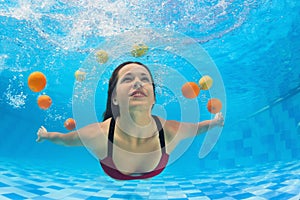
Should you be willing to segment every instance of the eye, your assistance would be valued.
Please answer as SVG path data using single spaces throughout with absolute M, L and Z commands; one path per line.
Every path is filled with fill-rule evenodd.
M 150 82 L 150 79 L 148 77 L 144 77 L 140 79 L 142 80 L 140 81 L 146 82 Z
M 132 78 L 130 77 L 124 77 L 122 80 L 122 82 L 128 82 L 132 81 Z

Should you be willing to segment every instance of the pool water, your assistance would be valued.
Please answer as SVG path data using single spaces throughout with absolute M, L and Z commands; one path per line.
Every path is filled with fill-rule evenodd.
M 218 0 L 214 1 L 194 0 L 125 1 L 121 0 L 71 2 L 60 0 L 0 1 L 0 124 L 0 199 L 285 199 L 300 199 L 300 44 L 300 2 L 295 0 L 285 1 L 264 1 L 246 0 L 232 1 Z M 51 131 L 67 132 L 63 125 L 66 118 L 75 118 L 78 128 L 102 120 L 106 97 L 108 80 L 111 72 L 117 64 L 129 59 L 146 63 L 153 73 L 157 88 L 157 100 L 153 110 L 154 114 L 170 119 L 194 122 L 214 118 L 205 106 L 210 98 L 218 98 L 222 100 L 225 126 L 186 140 L 179 145 L 171 156 L 169 164 L 162 174 L 148 180 L 116 181 L 104 174 L 97 159 L 84 147 L 63 147 L 48 142 L 36 143 L 36 133 L 41 124 Z M 210 74 L 215 82 L 209 91 L 201 90 L 197 99 L 185 99 L 181 93 L 181 85 L 188 81 L 198 82 L 201 77 Z M 46 89 L 35 94 L 27 87 L 27 78 L 33 71 L 42 71 L 47 77 Z M 129 53 L 134 42 L 143 42 L 149 46 L 149 51 L 143 57 L 135 58 Z M 50 95 L 53 103 L 48 110 L 41 110 L 36 103 L 37 97 L 43 94 Z M 104 64 L 96 63 L 93 53 L 104 48 L 109 54 L 109 61 Z M 79 68 L 87 73 L 86 81 L 80 82 L 75 80 L 74 74 Z
M 120 181 L 115 181 L 106 176 L 101 176 L 97 173 L 80 169 L 70 171 L 66 170 L 62 171 L 55 167 L 45 170 L 45 166 L 39 164 L 35 165 L 31 162 L 20 163 L 15 161 L 8 162 L 4 159 L 1 163 L 0 188 L 1 186 L 0 195 L 1 199 L 77 199 L 156 199 L 229 199 L 287 199 L 296 200 L 300 198 L 299 190 L 300 188 L 300 166 L 299 162 L 281 162 L 251 167 L 217 171 L 205 171 L 201 172 L 196 175 L 185 175 L 185 176 L 167 173 L 148 180 Z

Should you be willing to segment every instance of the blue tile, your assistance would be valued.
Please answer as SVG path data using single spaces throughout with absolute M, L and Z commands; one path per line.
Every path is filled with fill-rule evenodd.
M 130 194 L 114 194 L 110 197 L 113 198 L 128 199 L 142 199 L 144 198 L 140 195 L 132 193 L 128 193 Z
M 234 184 L 233 184 L 230 186 L 241 189 L 249 187 L 250 186 L 244 183 L 236 183 Z
M 119 189 L 119 191 L 122 191 L 125 192 L 123 191 L 128 192 L 133 192 L 137 189 L 135 188 L 123 188 Z
M 3 175 L 9 177 L 17 177 L 14 175 L 9 173 L 5 173 L 1 175 Z
M 275 144 L 275 140 L 274 136 L 275 138 L 274 134 L 270 134 L 266 135 L 262 135 L 260 138 L 260 142 L 261 140 L 262 144 L 267 145 L 273 144 L 271 145 Z
M 292 156 L 294 159 L 300 159 L 300 155 L 299 151 L 300 153 L 300 148 L 295 148 L 291 150 Z
M 69 196 L 71 197 L 75 197 L 81 199 L 85 199 L 89 197 L 89 196 L 85 194 L 76 193 Z
M 233 159 L 224 159 L 219 162 L 222 163 L 222 165 L 223 165 L 228 168 L 234 168 L 235 166 L 235 160 Z
M 45 191 L 39 190 L 28 190 L 29 192 L 39 195 L 44 195 L 50 193 Z
M 290 178 L 290 174 L 281 174 L 276 177 L 276 178 L 281 181 L 289 180 Z
M 207 195 L 209 198 L 214 199 L 219 199 L 227 197 L 227 195 L 223 193 L 218 193 L 220 194 L 213 194 Z
M 266 189 L 271 191 L 259 196 L 268 199 L 289 199 L 296 196 L 300 190 L 300 185 L 296 187 L 295 182 L 284 182 L 293 178 L 295 181 L 300 180 L 300 175 L 296 174 L 300 169 L 299 161 L 294 162 L 286 163 L 282 162 L 278 163 L 268 163 L 251 168 L 245 169 L 241 167 L 229 170 L 202 172 L 197 175 L 183 176 L 183 177 L 176 174 L 163 176 L 159 177 L 162 179 L 150 179 L 146 181 L 125 182 L 113 181 L 107 181 L 106 177 L 102 178 L 92 178 L 88 175 L 80 180 L 72 178 L 77 176 L 75 174 L 67 180 L 61 179 L 66 183 L 71 183 L 75 184 L 75 180 L 77 181 L 75 186 L 71 186 L 67 184 L 62 183 L 58 186 L 54 185 L 57 178 L 54 173 L 45 175 L 45 180 L 43 183 L 43 188 L 50 188 L 56 191 L 67 188 L 76 192 L 69 196 L 81 199 L 107 199 L 111 197 L 121 199 L 149 199 L 149 197 L 160 197 L 168 198 L 167 194 L 172 195 L 174 191 L 179 196 L 173 195 L 179 199 L 197 198 L 204 197 L 214 199 L 246 199 L 250 197 L 255 197 L 253 194 L 245 192 L 245 188 L 258 187 L 262 185 L 273 184 Z M 39 182 L 32 182 L 32 178 L 28 176 L 23 177 L 19 176 L 13 178 L 14 189 L 18 184 L 17 188 L 38 196 L 33 198 L 14 193 L 0 195 L 0 199 L 4 197 L 12 199 L 51 199 L 43 196 L 48 193 L 40 189 Z M 102 190 L 106 197 L 91 196 L 96 192 L 100 194 Z M 5 166 L 8 175 L 12 170 L 17 175 L 18 171 Z M 289 194 L 281 191 L 283 187 L 289 187 L 288 184 L 290 184 Z M 7 179 L 7 176 L 0 175 L 0 179 Z M 267 173 L 269 179 L 261 179 Z M 246 171 L 249 173 L 241 175 L 240 171 Z M 2 188 L 11 186 L 2 183 Z M 86 191 L 85 194 L 81 194 L 80 191 Z M 36 171 L 35 174 L 41 174 Z
M 169 191 L 180 191 L 182 189 L 179 187 L 175 187 L 167 188 L 166 186 L 166 190 Z
M 187 186 L 189 187 L 185 186 L 181 186 L 181 189 L 184 190 L 191 190 L 195 189 L 195 186 Z
M 250 138 L 252 135 L 252 131 L 250 127 L 249 126 L 244 128 L 243 129 L 243 133 L 242 131 L 243 135 L 243 139 Z
M 253 184 L 256 186 L 258 186 L 263 185 L 268 183 L 270 182 L 263 180 L 265 181 L 259 181 Z
M 236 150 L 244 149 L 243 148 L 243 140 L 235 140 L 234 142 L 234 146 Z
M 105 189 L 112 190 L 116 191 L 120 189 L 120 186 L 118 186 L 110 184 L 111 185 L 106 185 Z
M 28 184 L 26 181 L 18 180 L 13 181 L 19 185 L 23 185 L 24 186 Z
M 22 200 L 27 198 L 24 196 L 19 195 L 14 193 L 9 193 L 7 194 L 1 194 L 4 196 L 11 199 L 15 200 L 19 200 L 20 199 L 21 200 L 22 198 Z
M 293 197 L 294 197 L 294 195 L 286 193 L 281 193 L 283 194 L 280 194 L 271 198 L 269 198 L 269 200 L 273 200 L 284 199 L 289 199 Z
M 83 191 L 87 189 L 87 190 L 90 189 L 83 186 L 75 186 L 71 188 L 75 190 Z
M 193 193 L 187 193 L 186 196 L 189 197 L 196 197 L 205 196 L 205 194 L 201 192 L 197 192 Z
M 195 186 L 199 186 L 197 188 L 201 189 L 203 191 L 214 191 L 215 190 L 212 186 L 207 184 L 203 185 L 204 184 L 200 184 Z
M 10 186 L 1 182 L 0 183 L 0 187 L 5 187 Z
M 36 196 L 38 197 L 31 198 L 29 199 L 38 200 L 55 200 L 57 199 L 50 198 L 43 196 Z
M 92 196 L 85 199 L 88 200 L 106 200 L 109 198 L 104 197 L 100 197 Z
M 246 147 L 242 149 L 243 155 L 244 156 L 251 156 L 252 154 L 252 147 Z
M 263 197 L 267 198 L 268 199 L 275 198 L 283 193 L 279 192 L 278 192 L 275 190 L 273 191 L 271 191 L 261 195 Z
M 125 184 L 123 185 L 125 186 L 137 186 L 137 183 L 127 183 Z M 163 184 L 165 182 L 160 182 Z M 157 182 L 157 184 L 158 184 L 158 183 Z
M 209 156 L 212 160 L 220 158 L 219 157 L 219 153 L 215 151 L 211 151 L 213 152 L 210 152 Z
M 266 153 L 261 153 L 263 154 L 255 155 L 257 156 L 253 159 L 259 163 L 268 162 L 269 160 L 268 154 Z
M 27 185 L 23 185 L 32 189 L 42 188 L 41 187 L 41 186 L 33 184 L 25 184 Z
M 100 189 L 92 188 L 84 188 L 81 190 L 85 191 L 94 192 L 98 192 L 99 190 Z
M 45 182 L 45 180 L 36 178 L 30 178 L 31 181 L 32 179 L 32 181 L 41 183 Z
M 286 185 L 281 184 L 278 184 L 274 185 L 266 188 L 273 190 L 276 190 L 286 186 Z M 272 182 L 274 182 L 273 180 Z
M 234 141 L 228 141 L 226 144 L 226 149 L 231 150 L 235 150 Z
M 237 188 L 228 186 L 229 187 L 224 190 L 221 190 L 229 194 L 232 193 L 239 191 L 241 191 Z
M 54 190 L 60 190 L 64 189 L 64 188 L 57 186 L 53 186 L 51 185 L 46 188 L 56 189 Z
M 244 199 L 256 196 L 250 193 L 241 193 L 243 194 L 234 195 L 233 197 L 237 199 Z
M 189 181 L 182 181 L 181 180 L 180 185 L 190 185 L 192 183 Z
M 220 182 L 215 183 L 211 184 L 212 187 L 216 188 L 224 186 L 229 186 L 227 184 Z
M 292 138 L 288 140 L 290 140 L 290 145 L 286 147 L 288 148 L 286 149 L 291 149 L 299 147 L 298 142 L 299 141 L 297 141 Z M 291 134 L 290 132 L 289 134 Z

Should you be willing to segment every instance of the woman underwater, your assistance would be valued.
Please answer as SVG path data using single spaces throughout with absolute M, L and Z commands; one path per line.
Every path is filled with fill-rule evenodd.
M 217 113 L 213 119 L 204 121 L 197 123 L 187 123 L 164 119 L 151 114 L 152 108 L 155 103 L 155 87 L 150 70 L 144 64 L 137 62 L 125 62 L 118 66 L 114 71 L 109 81 L 108 95 L 106 109 L 104 113 L 102 122 L 88 125 L 76 131 L 65 134 L 57 132 L 49 132 L 42 126 L 37 133 L 38 137 L 36 141 L 40 142 L 47 140 L 57 144 L 68 146 L 84 146 L 91 150 L 98 158 L 102 167 L 106 174 L 115 179 L 122 180 L 143 179 L 150 178 L 157 175 L 163 171 L 167 164 L 170 153 L 172 152 L 180 141 L 204 132 L 211 128 L 224 125 L 224 121 L 222 113 Z

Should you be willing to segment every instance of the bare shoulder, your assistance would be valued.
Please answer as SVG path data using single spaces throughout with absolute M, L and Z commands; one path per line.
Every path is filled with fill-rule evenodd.
M 176 132 L 178 129 L 180 125 L 180 122 L 179 122 L 175 120 L 167 120 L 160 117 L 158 117 L 164 129 L 164 131 L 166 131 L 170 133 L 171 134 L 176 134 Z
M 169 141 L 173 140 L 173 139 L 177 134 L 180 126 L 180 122 L 173 120 L 166 120 L 160 117 L 158 117 L 162 124 L 165 134 L 167 141 Z
M 78 130 L 77 129 L 78 134 L 84 145 L 85 146 L 89 149 L 100 159 L 104 158 L 106 156 L 107 148 L 107 138 L 109 126 L 110 119 L 107 120 L 103 122 L 95 123 L 86 126 Z
M 105 127 L 103 123 L 104 122 L 99 122 L 101 123 L 96 123 L 90 124 L 82 128 L 77 130 L 78 133 L 81 138 L 88 139 L 93 139 L 94 137 L 98 137 L 104 134 L 105 134 Z

